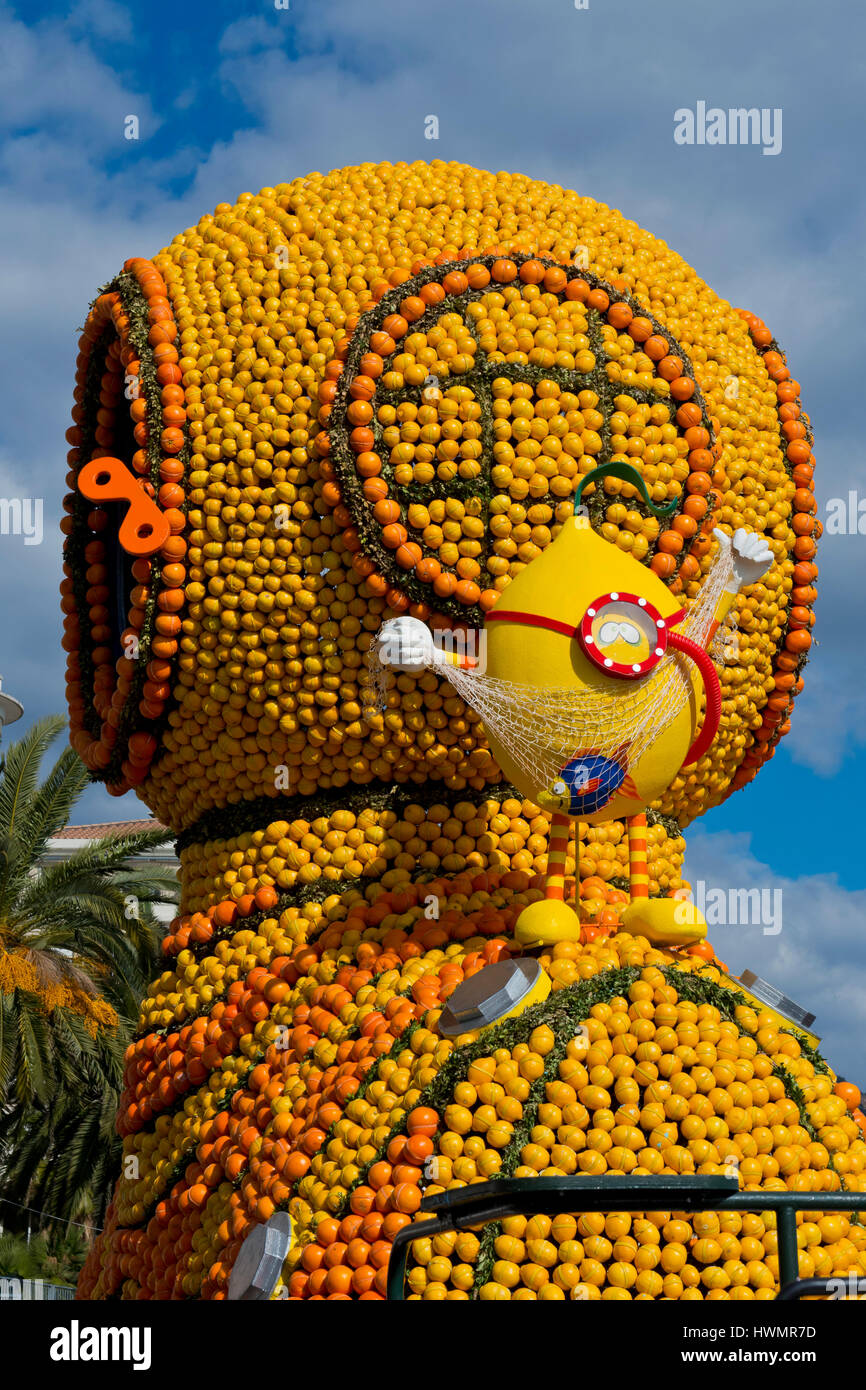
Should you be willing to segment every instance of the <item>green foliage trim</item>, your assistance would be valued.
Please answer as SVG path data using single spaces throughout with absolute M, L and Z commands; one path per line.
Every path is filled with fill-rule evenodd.
M 401 301 L 433 281 L 440 282 L 452 271 L 463 271 L 467 259 L 423 268 L 418 274 L 385 294 L 375 307 L 362 316 L 354 332 L 329 421 L 331 458 L 337 473 L 343 496 L 364 551 L 383 576 L 415 603 L 426 604 L 459 622 L 481 627 L 485 616 L 480 607 L 461 604 L 456 599 L 434 596 L 430 586 L 396 565 L 394 554 L 383 545 L 358 475 L 344 422 L 351 382 L 360 370 L 361 357 L 369 350 L 369 338 L 389 313 L 398 313 Z M 662 398 L 640 388 L 611 381 L 606 370 L 601 329 L 604 318 L 596 309 L 587 309 L 589 343 L 597 361 L 590 373 L 571 368 L 489 360 L 479 345 L 475 365 L 448 385 L 486 386 L 498 377 L 533 382 L 552 379 L 568 392 L 591 388 L 603 405 L 602 448 L 598 462 L 609 463 L 611 433 L 609 423 L 616 395 L 627 393 L 640 403 L 658 401 Z M 694 370 L 689 357 L 668 331 L 629 293 L 617 290 L 589 270 L 563 266 L 542 255 L 510 252 L 507 257 L 519 267 L 529 259 L 565 272 L 567 280 L 581 279 L 606 293 L 611 303 L 624 303 L 652 323 L 653 333 L 665 339 L 670 352 L 682 358 L 685 374 L 695 381 Z M 465 306 L 484 297 L 496 284 L 479 289 L 469 288 L 457 296 L 448 295 L 413 323 L 413 330 L 422 332 L 449 311 L 465 318 Z M 438 494 L 436 486 L 397 488 L 376 419 L 372 425 L 392 499 L 430 498 Z M 469 481 L 454 480 L 441 495 L 476 497 L 483 512 L 489 505 L 491 489 L 490 475 L 483 472 Z M 481 412 L 483 455 L 490 460 L 492 443 L 492 415 L 486 389 L 476 393 Z M 588 503 L 591 523 L 596 530 L 601 522 L 606 496 L 599 487 Z M 396 392 L 378 391 L 377 401 L 420 398 L 420 388 L 409 387 Z M 703 427 L 714 437 L 704 398 L 696 382 L 692 401 L 701 409 Z M 491 269 L 499 255 L 474 255 L 467 260 Z M 677 571 L 692 542 L 688 538 L 677 558 Z M 643 563 L 649 564 L 655 549 L 651 544 Z

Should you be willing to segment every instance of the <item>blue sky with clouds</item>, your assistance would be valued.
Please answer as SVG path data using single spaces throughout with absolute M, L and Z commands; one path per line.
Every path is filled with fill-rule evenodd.
M 0 672 L 31 718 L 64 708 L 59 612 L 60 514 L 76 335 L 91 297 L 129 255 L 150 255 L 218 202 L 305 173 L 365 161 L 441 158 L 518 171 L 569 186 L 618 208 L 670 243 L 726 298 L 763 316 L 783 343 L 815 427 L 819 507 L 863 486 L 858 420 L 862 367 L 853 329 L 866 307 L 864 189 L 860 179 L 866 23 L 858 6 L 765 0 L 684 7 L 671 0 L 591 0 L 583 11 L 570 0 L 328 0 L 185 3 L 133 7 L 107 0 L 40 5 L 0 4 L 0 284 L 5 346 L 0 419 L 0 497 L 44 498 L 44 538 L 40 546 L 0 535 Z M 836 1065 L 860 1078 L 866 991 L 866 879 L 858 807 L 866 773 L 866 535 L 824 535 L 816 641 L 791 733 L 760 777 L 689 833 L 688 872 L 710 884 L 783 888 L 783 931 L 768 937 L 760 925 L 713 929 L 714 941 L 733 968 L 756 968 L 814 1012 Z M 757 146 L 685 146 L 674 143 L 674 111 L 706 106 L 782 109 L 782 150 L 766 157 Z M 117 801 L 94 787 L 82 803 L 80 819 L 117 819 L 141 813 L 134 796 Z M 124 140 L 124 119 L 138 116 L 140 139 Z M 439 140 L 425 140 L 425 117 L 438 116 Z

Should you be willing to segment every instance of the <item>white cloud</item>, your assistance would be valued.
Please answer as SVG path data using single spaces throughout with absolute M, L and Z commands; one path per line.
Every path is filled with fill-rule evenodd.
M 748 967 L 816 1016 L 815 1029 L 822 1037 L 821 1050 L 835 1070 L 856 1081 L 865 1074 L 862 1051 L 863 1000 L 866 996 L 866 940 L 862 929 L 866 910 L 866 890 L 845 890 L 833 874 L 805 874 L 796 878 L 781 877 L 752 853 L 750 833 L 713 832 L 695 828 L 688 832 L 685 875 L 695 891 L 699 879 L 710 889 L 733 890 L 760 889 L 781 892 L 781 930 L 776 936 L 764 931 L 773 919 L 748 925 L 710 925 L 709 936 L 717 952 L 736 975 Z
M 118 43 L 130 41 L 133 37 L 133 27 L 132 18 L 128 10 L 110 0 L 81 0 L 69 13 L 68 19 L 69 27 L 87 37 L 96 37 Z
M 75 36 L 81 31 L 74 19 L 65 22 L 57 17 L 45 18 L 30 27 L 5 8 L 0 10 L 0 47 L 4 56 L 4 79 L 0 87 L 0 127 L 15 137 L 38 129 L 43 136 L 75 155 L 82 139 L 86 135 L 90 159 L 103 154 L 122 137 L 122 120 L 127 113 L 136 112 L 154 128 L 157 122 L 149 100 L 143 93 L 131 93 L 109 65 L 95 56 L 88 36 Z M 103 23 L 107 23 L 115 6 L 94 3 L 92 10 L 103 13 Z
M 238 20 L 228 25 L 220 37 L 218 46 L 220 53 L 233 55 L 250 53 L 274 46 L 284 34 L 262 16 L 255 16 Z
M 0 165 L 0 297 L 12 360 L 5 370 L 5 467 L 16 489 L 39 489 L 59 516 L 77 328 L 95 291 L 130 254 L 151 254 L 219 201 L 306 173 L 363 161 L 442 158 L 522 171 L 566 185 L 615 206 L 679 250 L 719 292 L 763 315 L 787 348 L 817 432 L 819 495 L 840 495 L 858 483 L 860 443 L 849 407 L 851 384 L 839 365 L 840 323 L 856 321 L 866 299 L 862 279 L 850 274 L 864 240 L 863 194 L 856 182 L 841 180 L 826 148 L 856 148 L 858 91 L 836 82 L 830 107 L 823 90 L 839 69 L 832 28 L 810 31 L 810 63 L 793 62 L 799 40 L 778 29 L 777 18 L 744 3 L 683 16 L 661 44 L 656 12 L 617 0 L 587 13 L 539 0 L 528 26 L 526 0 L 499 0 L 495 8 L 443 1 L 434 15 L 426 5 L 383 2 L 372 25 L 369 8 L 345 1 L 240 19 L 212 37 L 221 57 L 205 80 L 218 131 L 225 99 L 246 112 L 243 128 L 205 143 L 189 104 L 205 78 L 180 72 L 170 154 L 149 155 L 146 139 L 128 147 L 121 136 L 124 115 L 140 114 L 143 138 L 158 127 L 151 102 L 110 67 L 108 40 L 124 39 L 123 10 L 102 0 L 84 0 L 67 19 L 53 17 L 28 26 L 0 7 L 0 32 L 8 78 L 0 93 L 0 124 L 6 131 Z M 849 633 L 863 627 L 864 547 L 851 537 L 822 545 L 818 642 L 786 744 L 795 762 L 831 777 L 866 726 L 866 654 Z M 2 584 L 17 597 L 0 633 L 0 665 L 10 689 L 27 699 L 26 719 L 63 705 L 58 607 L 59 543 L 56 533 L 38 549 L 0 551 Z M 674 150 L 673 110 L 701 98 L 723 105 L 784 106 L 786 147 L 777 161 L 752 150 Z M 799 920 L 807 892 L 823 905 L 824 919 L 848 923 L 838 959 L 860 949 L 849 896 L 831 880 L 788 881 L 784 936 L 757 940 L 754 951 L 769 951 L 765 974 L 786 961 L 788 991 L 797 999 L 816 977 L 811 947 L 829 929 Z M 742 843 L 699 832 L 690 838 L 689 861 L 746 886 L 742 864 L 763 883 L 775 882 Z M 86 795 L 92 819 L 139 815 L 138 799 L 113 800 L 97 787 Z M 855 1018 L 847 971 L 828 960 L 824 975 Z M 622 34 L 628 29 L 628 55 L 641 54 L 639 78 L 623 62 Z M 424 140 L 424 116 L 440 116 L 441 140 Z M 712 80 L 694 58 L 712 52 Z M 835 1004 L 821 1005 L 819 1023 L 835 1015 Z

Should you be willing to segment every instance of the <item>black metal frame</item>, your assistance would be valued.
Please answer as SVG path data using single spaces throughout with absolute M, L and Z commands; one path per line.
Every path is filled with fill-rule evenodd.
M 405 1226 L 394 1240 L 388 1270 L 388 1300 L 403 1300 L 405 1269 L 409 1246 L 415 1239 L 447 1231 L 472 1229 L 513 1215 L 597 1212 L 611 1210 L 637 1211 L 660 1208 L 687 1211 L 702 1210 L 775 1211 L 777 1215 L 778 1254 L 780 1283 L 779 1299 L 788 1300 L 829 1292 L 830 1279 L 798 1279 L 796 1211 L 818 1210 L 845 1211 L 866 1210 L 866 1193 L 739 1190 L 738 1178 L 719 1175 L 693 1176 L 575 1176 L 504 1179 L 471 1184 L 424 1198 L 420 1211 L 431 1218 Z M 856 1291 L 866 1293 L 866 1280 L 857 1282 Z

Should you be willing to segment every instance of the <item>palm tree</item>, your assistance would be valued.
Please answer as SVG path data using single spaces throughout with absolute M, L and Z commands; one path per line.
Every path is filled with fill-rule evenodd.
M 38 1232 L 30 1241 L 21 1236 L 10 1234 L 0 1235 L 0 1276 L 28 1279 L 42 1279 L 53 1283 L 74 1284 L 87 1255 L 87 1243 L 80 1230 L 72 1226 L 69 1231 Z
M 39 1278 L 41 1245 L 34 1241 L 29 1243 L 19 1235 L 3 1234 L 0 1238 L 0 1276 L 33 1279 Z
M 7 1199 L 72 1219 L 100 1221 L 119 1162 L 120 1146 L 112 1124 L 122 1084 L 122 1056 L 135 1025 L 138 1003 L 149 980 L 157 973 L 160 926 L 152 908 L 155 903 L 177 903 L 176 876 L 159 867 L 128 868 L 129 859 L 165 841 L 164 829 L 109 837 L 80 850 L 61 863 L 39 867 L 49 839 L 68 823 L 72 808 L 89 781 L 79 756 L 67 747 L 41 783 L 40 766 L 46 750 L 65 727 L 62 718 L 52 716 L 37 723 L 22 739 L 11 745 L 0 766 L 0 1188 Z M 9 1202 L 0 1208 L 0 1218 L 12 1225 Z

